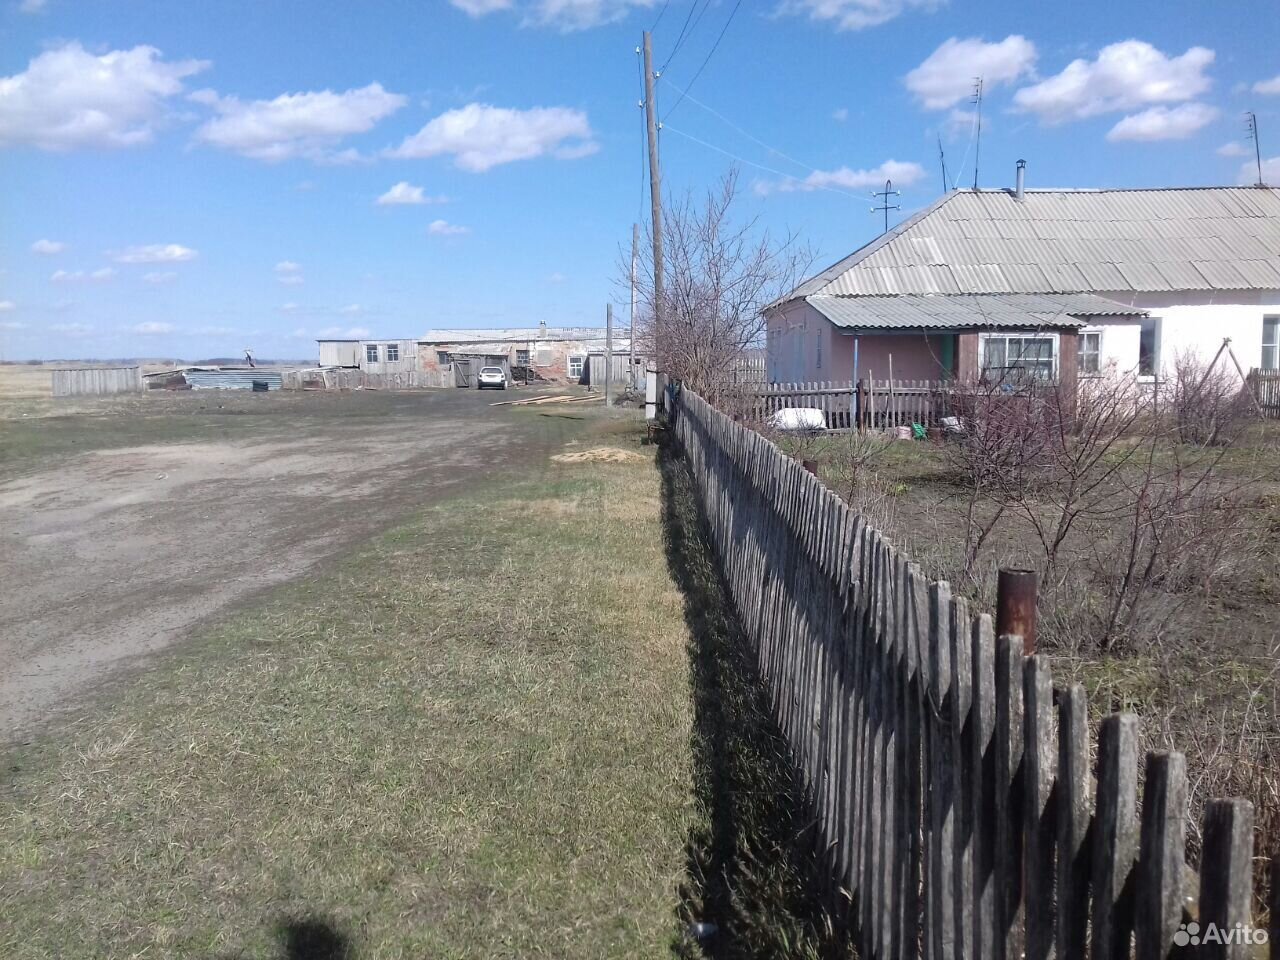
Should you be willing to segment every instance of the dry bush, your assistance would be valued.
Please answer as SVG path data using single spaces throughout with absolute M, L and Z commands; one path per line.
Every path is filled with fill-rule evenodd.
M 1194 353 L 1184 351 L 1175 358 L 1172 381 L 1169 387 L 1169 410 L 1179 443 L 1202 446 L 1229 445 L 1239 438 L 1253 412 L 1251 402 L 1240 378 L 1217 359 L 1208 366 Z

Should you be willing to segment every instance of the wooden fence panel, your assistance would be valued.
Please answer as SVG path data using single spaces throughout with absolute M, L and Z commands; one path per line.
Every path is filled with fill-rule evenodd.
M 994 637 L 990 616 L 974 614 L 946 583 L 931 583 L 880 534 L 772 442 L 676 386 L 666 400 L 672 429 L 687 463 L 711 541 L 814 815 L 818 849 L 849 910 L 839 912 L 861 957 L 939 960 L 1127 959 L 1132 945 L 1139 960 L 1169 957 L 1184 914 L 1184 896 L 1198 894 L 1202 918 L 1231 926 L 1250 922 L 1252 810 L 1244 801 L 1211 801 L 1204 828 L 1205 871 L 1193 884 L 1185 862 L 1186 772 L 1180 753 L 1150 755 L 1139 829 L 1137 718 L 1119 713 L 1104 720 L 1097 738 L 1097 784 L 1092 783 L 1086 698 L 1078 685 L 1055 691 L 1047 660 L 1023 656 L 1021 637 Z M 829 418 L 847 398 L 849 386 L 824 383 L 785 393 L 762 388 L 760 410 L 781 399 L 819 404 Z M 875 422 L 891 425 L 920 413 L 914 395 L 895 383 Z M 1241 957 L 1234 945 L 1212 956 Z M 868 397 L 887 395 L 874 383 Z

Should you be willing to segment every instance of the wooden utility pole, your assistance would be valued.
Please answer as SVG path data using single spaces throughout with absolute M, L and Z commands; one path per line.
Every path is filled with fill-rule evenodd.
M 643 65 L 645 89 L 645 102 L 652 215 L 653 270 L 654 276 L 654 315 L 653 352 L 657 361 L 661 353 L 659 345 L 663 337 L 665 316 L 663 282 L 661 179 L 660 174 L 658 143 L 658 125 L 655 100 L 651 34 L 646 30 L 643 34 Z
M 608 407 L 612 406 L 612 369 L 613 347 L 613 312 L 612 303 L 608 303 L 606 307 L 606 331 L 604 365 L 604 384 L 605 406 Z
M 629 347 L 628 390 L 635 390 L 635 356 L 637 297 L 637 271 L 639 236 L 639 223 L 633 223 L 631 255 L 631 270 Z

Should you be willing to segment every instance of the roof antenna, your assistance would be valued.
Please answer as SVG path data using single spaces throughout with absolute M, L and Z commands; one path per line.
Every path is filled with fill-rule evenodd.
M 1260 148 L 1257 124 L 1256 115 L 1252 110 L 1246 113 L 1247 120 L 1246 125 L 1248 138 L 1253 141 L 1255 148 L 1255 158 L 1257 174 L 1257 186 L 1264 186 L 1261 161 L 1260 156 Z
M 980 76 L 975 78 L 974 93 L 971 102 L 976 103 L 976 119 L 977 123 L 975 155 L 974 189 L 975 193 L 978 189 L 980 149 L 982 122 L 983 78 Z
M 937 142 L 942 175 L 943 187 L 943 192 L 945 195 L 948 191 L 948 181 L 944 150 L 940 135 L 940 132 L 937 136 Z
M 872 192 L 872 196 L 878 198 L 882 198 L 883 202 L 881 206 L 871 208 L 872 213 L 884 211 L 884 232 L 888 232 L 888 213 L 892 210 L 900 210 L 900 205 L 889 205 L 887 202 L 890 196 L 896 197 L 900 195 L 900 191 L 893 190 L 891 180 L 886 180 L 885 187 L 883 191 Z

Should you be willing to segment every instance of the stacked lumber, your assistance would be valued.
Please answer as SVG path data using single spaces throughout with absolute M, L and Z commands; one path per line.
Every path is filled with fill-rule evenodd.
M 491 406 L 514 406 L 537 405 L 564 403 L 581 403 L 604 399 L 602 394 L 590 394 L 588 395 L 546 395 L 518 400 L 493 403 Z

